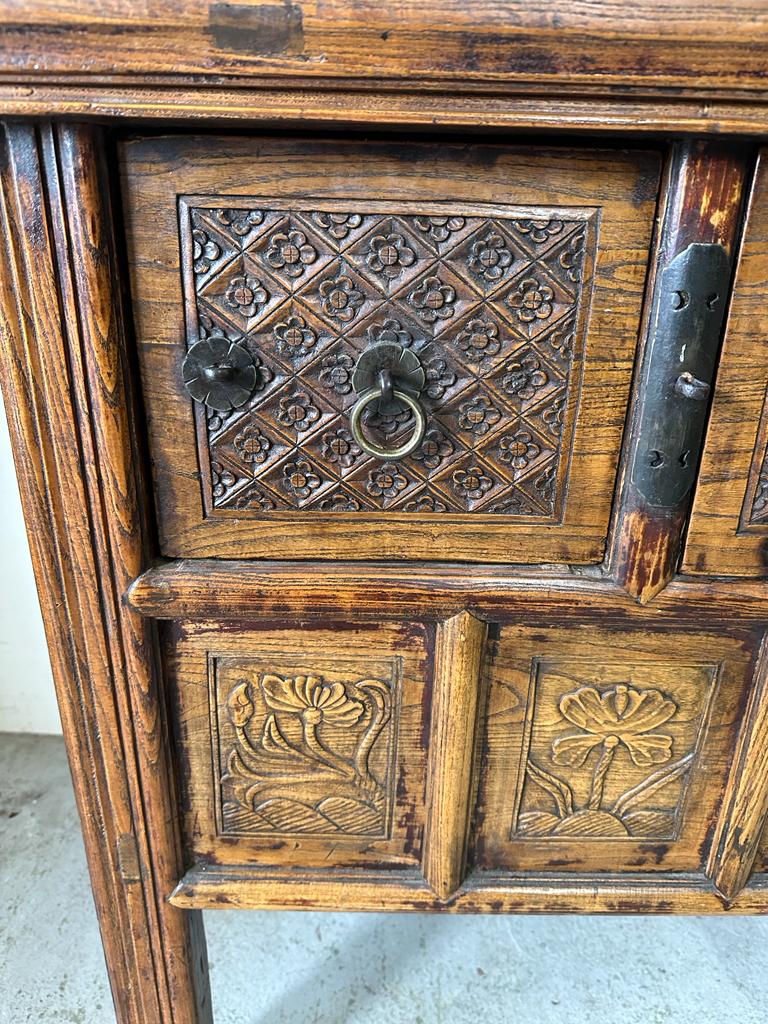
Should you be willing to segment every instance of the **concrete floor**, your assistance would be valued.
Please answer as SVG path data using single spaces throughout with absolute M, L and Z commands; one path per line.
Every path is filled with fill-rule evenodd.
M 768 918 L 625 918 L 527 917 L 492 918 L 235 912 L 221 911 L 206 915 L 217 1024 L 493 1024 L 612 1024 L 706 1024 L 736 1019 L 742 1024 L 764 1024 L 768 1016 Z M 110 1024 L 114 1021 L 63 746 L 59 738 L 0 735 L 0 1024 Z

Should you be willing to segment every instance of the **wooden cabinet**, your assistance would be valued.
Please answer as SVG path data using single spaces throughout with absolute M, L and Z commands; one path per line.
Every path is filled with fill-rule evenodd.
M 465 912 L 764 913 L 768 907 L 768 687 L 765 529 L 767 261 L 765 11 L 712 3 L 704 15 L 653 1 L 598 14 L 555 0 L 544 21 L 525 4 L 369 4 L 203 5 L 184 0 L 138 12 L 116 1 L 106 22 L 79 3 L 66 16 L 37 2 L 27 27 L 0 9 L 0 112 L 5 120 L 0 169 L 0 374 L 119 1024 L 211 1024 L 201 910 L 231 907 Z

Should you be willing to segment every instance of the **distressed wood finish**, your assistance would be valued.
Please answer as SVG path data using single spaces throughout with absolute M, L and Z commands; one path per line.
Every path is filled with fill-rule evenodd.
M 125 85 L 78 85 L 68 80 L 53 85 L 36 80 L 20 84 L 0 80 L 0 114 L 28 118 L 57 115 L 85 122 L 120 119 L 130 126 L 134 119 L 157 126 L 184 120 L 202 129 L 223 124 L 253 126 L 255 111 L 269 128 L 330 130 L 367 129 L 438 133 L 448 130 L 462 132 L 578 132 L 586 135 L 609 134 L 625 139 L 628 133 L 647 140 L 658 134 L 761 136 L 765 129 L 768 103 L 760 99 L 740 103 L 733 100 L 624 97 L 612 90 L 606 95 L 591 89 L 582 96 L 542 92 L 500 95 L 493 87 L 467 92 L 463 81 L 450 87 L 429 85 L 421 93 L 404 89 L 373 91 L 363 82 L 322 89 L 322 83 L 302 82 L 301 88 L 288 89 L 278 80 L 268 80 L 260 87 L 229 88 L 203 85 L 198 81 L 175 84 L 147 82 Z
M 199 918 L 173 911 L 164 900 L 180 865 L 168 747 L 155 684 L 151 629 L 121 603 L 121 593 L 147 560 L 139 460 L 133 438 L 135 420 L 126 382 L 127 366 L 113 256 L 114 246 L 99 132 L 79 128 L 41 129 L 7 126 L 3 186 L 4 237 L 10 273 L 3 275 L 3 382 L 24 505 L 68 747 L 117 1011 L 121 1022 L 200 1024 L 210 1019 Z
M 693 242 L 721 244 L 730 257 L 739 234 L 742 196 L 749 163 L 747 156 L 730 146 L 695 142 L 677 144 L 673 147 L 663 197 L 663 212 L 656 247 L 652 281 L 660 282 L 664 269 Z M 688 495 L 674 507 L 660 509 L 649 506 L 630 479 L 629 469 L 649 390 L 649 355 L 661 304 L 670 299 L 651 287 L 644 322 L 646 340 L 625 449 L 625 455 L 615 511 L 613 551 L 610 558 L 616 578 L 642 603 L 647 603 L 669 583 L 677 569 L 692 494 Z M 727 297 L 724 293 L 717 300 L 724 305 Z
M 2 387 L 119 1024 L 212 1024 L 200 910 L 220 907 L 447 912 L 768 913 L 768 540 L 768 376 L 761 338 L 768 330 L 768 173 L 759 147 L 768 137 L 768 8 L 763 0 L 607 4 L 591 0 L 485 0 L 249 2 L 86 0 L 0 0 L 0 115 L 106 121 L 112 128 L 8 122 L 0 165 Z M 650 389 L 647 360 L 664 270 L 689 244 L 713 242 L 740 256 L 695 499 L 661 514 L 645 506 L 630 481 L 630 458 Z M 424 338 L 386 327 L 456 376 L 447 386 L 431 363 L 429 416 L 451 436 L 373 481 L 371 465 L 343 465 L 350 366 L 384 319 L 423 318 Z M 181 365 L 189 344 L 216 331 L 245 337 L 262 389 L 241 414 L 213 423 L 186 396 Z M 461 403 L 485 388 L 505 409 L 464 449 Z M 423 312 L 446 306 L 465 333 L 453 336 Z M 530 486 L 531 507 L 490 508 Z M 508 336 L 479 323 L 499 312 Z M 476 427 L 489 412 L 477 405 L 463 418 Z M 571 317 L 565 348 L 549 342 Z M 453 241 L 426 238 L 436 226 L 453 232 Z M 370 306 L 348 324 L 338 310 Z
M 315 142 L 216 138 L 206 141 L 183 139 L 136 140 L 122 150 L 130 265 L 163 554 L 204 557 L 455 558 L 470 561 L 601 561 L 632 367 L 657 185 L 657 155 L 635 153 Z M 381 467 L 388 482 L 382 484 L 375 460 L 337 472 L 324 449 L 324 433 L 346 429 L 347 396 L 335 394 L 323 378 L 324 362 L 282 351 L 287 324 L 300 316 L 316 347 L 353 365 L 358 353 L 395 321 L 414 335 L 428 374 L 428 430 L 442 431 L 436 444 L 451 447 L 433 474 L 419 458 Z M 243 336 L 267 381 L 241 413 L 208 427 L 180 384 L 184 299 L 188 344 L 203 330 Z M 381 208 L 399 213 L 414 253 L 415 276 L 389 299 L 364 280 L 365 213 Z M 280 218 L 261 211 L 288 207 L 316 258 L 290 285 L 268 258 Z M 479 283 L 470 263 L 477 224 L 504 222 L 510 279 Z M 340 266 L 350 271 L 342 278 L 360 299 L 351 319 L 339 325 L 325 308 L 322 290 Z M 355 215 L 351 239 L 336 240 L 344 259 L 322 257 L 328 240 L 310 212 L 316 208 Z M 485 317 L 499 351 L 474 361 L 460 345 L 473 316 Z M 418 316 L 433 276 L 456 298 L 436 325 Z M 191 260 L 178 249 L 177 195 L 184 233 L 192 227 L 205 242 L 195 263 L 202 271 L 193 285 Z M 234 447 L 252 442 L 245 427 L 266 437 L 265 464 L 245 463 Z M 584 295 L 576 318 L 580 253 L 570 251 L 584 224 Z M 416 223 L 448 216 L 451 223 L 434 242 Z M 263 302 L 233 308 L 241 278 Z M 314 416 L 292 428 L 294 406 Z M 216 473 L 212 486 L 205 478 L 203 511 L 198 474 Z M 599 206 L 599 236 L 594 239 L 594 207 Z M 186 294 L 180 289 L 180 265 L 187 274 Z M 258 223 L 251 228 L 245 213 L 255 210 Z M 595 267 L 590 288 L 588 269 L 594 251 Z M 337 340 L 323 325 L 333 321 Z M 564 275 L 571 293 L 555 281 Z
M 417 624 L 327 626 L 305 623 L 302 629 L 266 623 L 256 627 L 189 622 L 174 628 L 169 636 L 166 663 L 179 751 L 185 762 L 182 783 L 182 817 L 188 864 L 305 869 L 320 875 L 362 865 L 397 872 L 419 864 L 423 842 L 430 697 L 429 631 Z
M 703 872 L 709 839 L 725 785 L 743 700 L 753 678 L 761 635 L 687 626 L 665 635 L 646 622 L 638 629 L 612 629 L 574 612 L 568 627 L 547 626 L 547 615 L 527 614 L 524 625 L 504 626 L 489 667 L 490 690 L 477 811 L 478 824 L 470 857 L 477 870 L 528 872 Z
M 141 575 L 127 593 L 127 600 L 145 615 L 161 619 L 189 618 L 248 619 L 260 615 L 277 621 L 286 612 L 311 619 L 353 614 L 363 619 L 401 618 L 405 607 L 414 618 L 430 620 L 448 618 L 467 609 L 485 619 L 502 622 L 530 613 L 550 615 L 554 621 L 566 621 L 574 605 L 587 609 L 604 618 L 621 622 L 660 622 L 673 627 L 705 617 L 730 625 L 745 621 L 758 625 L 768 622 L 765 602 L 768 594 L 766 583 L 747 580 L 721 581 L 678 577 L 646 607 L 642 607 L 619 585 L 609 580 L 528 567 L 515 572 L 491 566 L 409 565 L 305 562 L 301 563 L 210 560 L 181 560 L 159 563 Z
M 513 879 L 471 878 L 447 901 L 440 901 L 422 879 L 414 878 L 410 883 L 394 882 L 387 876 L 346 876 L 325 880 L 315 880 L 309 895 L 306 884 L 284 875 L 256 876 L 245 871 L 236 876 L 203 868 L 184 877 L 170 899 L 180 908 L 231 909 L 337 910 L 343 904 L 371 912 L 392 911 L 470 913 L 702 914 L 765 914 L 768 910 L 768 885 L 759 877 L 746 887 L 731 906 L 724 905 L 723 897 L 707 879 L 684 874 L 649 878 L 630 874 L 620 879 L 607 879 L 604 874 L 518 877 Z
M 683 570 L 692 573 L 755 576 L 766 576 L 768 547 L 766 451 L 768 447 L 768 360 L 765 353 L 765 339 L 768 334 L 768 163 L 766 151 L 761 150 L 747 213 L 718 377 L 687 538 Z
M 422 869 L 427 882 L 441 900 L 446 900 L 462 882 L 469 835 L 475 776 L 474 763 L 479 709 L 482 705 L 481 669 L 488 626 L 465 611 L 440 624 L 437 634 L 435 658 L 435 672 L 427 797 L 427 824 Z
M 385 9 L 371 0 L 309 0 L 284 4 L 229 4 L 192 0 L 153 1 L 138 8 L 128 0 L 61 2 L 33 0 L 23 12 L 24 31 L 19 31 L 20 12 L 13 0 L 0 4 L 1 72 L 13 80 L 70 75 L 77 81 L 117 83 L 182 75 L 243 81 L 277 76 L 287 80 L 373 79 L 377 84 L 451 81 L 542 90 L 620 89 L 665 91 L 672 88 L 706 96 L 723 93 L 747 99 L 765 92 L 764 50 L 768 39 L 768 14 L 761 0 L 740 3 L 736 10 L 724 0 L 707 0 L 692 9 L 666 0 L 644 0 L 631 6 L 590 1 L 553 0 L 544 8 L 533 7 L 524 0 L 453 0 L 449 2 L 401 0 Z M 728 61 L 713 61 L 713 53 L 728 54 Z

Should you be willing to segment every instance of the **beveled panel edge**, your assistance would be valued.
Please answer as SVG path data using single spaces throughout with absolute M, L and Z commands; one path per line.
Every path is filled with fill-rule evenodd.
M 338 87 L 330 96 L 303 83 L 300 88 L 249 86 L 245 88 L 198 87 L 191 102 L 188 88 L 164 84 L 77 84 L 59 82 L 33 83 L 0 80 L 0 114 L 5 117 L 64 117 L 104 122 L 183 123 L 189 126 L 223 122 L 287 127 L 358 126 L 499 130 L 540 131 L 565 130 L 597 134 L 681 132 L 699 135 L 728 135 L 767 136 L 768 100 L 756 97 L 753 101 L 647 98 L 645 88 L 638 97 L 591 95 L 531 95 L 441 92 L 426 87 L 422 93 L 399 90 L 387 95 L 386 104 L 371 90 Z
M 536 913 L 757 914 L 768 912 L 768 881 L 758 880 L 747 886 L 733 903 L 728 903 L 704 875 L 686 873 L 657 876 L 651 880 L 631 874 L 608 880 L 604 874 L 558 876 L 471 874 L 449 899 L 441 901 L 417 872 L 386 874 L 371 872 L 336 872 L 329 874 L 256 872 L 248 868 L 217 870 L 198 863 L 187 872 L 169 895 L 169 903 L 183 909 L 248 909 L 390 911 L 466 913 Z
M 284 619 L 287 611 L 312 618 L 401 618 L 443 619 L 467 610 L 480 617 L 501 621 L 524 612 L 548 617 L 553 621 L 578 613 L 599 614 L 607 621 L 667 622 L 696 629 L 704 615 L 736 627 L 768 629 L 768 581 L 676 577 L 650 605 L 640 606 L 619 583 L 595 573 L 569 573 L 564 565 L 536 570 L 529 567 L 518 573 L 500 566 L 449 564 L 338 563 L 194 559 L 159 562 L 138 577 L 124 594 L 124 600 L 142 614 L 156 618 Z

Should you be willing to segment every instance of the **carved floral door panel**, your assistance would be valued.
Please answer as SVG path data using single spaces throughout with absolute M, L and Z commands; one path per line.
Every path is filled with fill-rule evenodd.
M 182 624 L 168 641 L 167 664 L 179 745 L 184 757 L 183 787 L 184 831 L 192 862 L 313 867 L 366 866 L 396 868 L 419 864 L 424 822 L 425 757 L 429 728 L 429 667 L 425 656 L 427 637 L 423 627 L 400 627 L 281 630 L 223 629 L 220 624 Z
M 433 145 L 429 146 L 183 138 L 131 142 L 123 148 L 123 176 L 135 316 L 164 554 L 181 556 L 408 557 L 506 561 L 599 561 L 603 552 L 638 329 L 659 172 L 657 154 Z M 419 365 L 426 429 L 419 447 L 402 459 L 371 456 L 351 434 L 350 414 L 359 397 L 352 376 L 361 354 L 382 343 L 401 346 Z M 384 449 L 399 444 L 415 428 L 412 413 L 388 414 L 383 405 L 367 416 L 366 431 Z M 209 363 L 225 349 L 238 365 L 237 385 L 211 381 Z
M 728 773 L 742 704 L 751 676 L 753 654 L 740 638 L 705 632 L 689 633 L 620 632 L 583 623 L 567 628 L 504 627 L 492 658 L 473 859 L 479 870 L 552 871 L 701 871 Z

